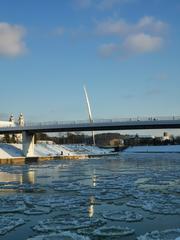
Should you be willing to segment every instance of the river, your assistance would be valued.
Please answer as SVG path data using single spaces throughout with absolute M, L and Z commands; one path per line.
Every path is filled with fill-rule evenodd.
M 106 157 L 97 159 L 46 161 L 38 164 L 12 165 L 0 165 L 0 199 L 1 203 L 0 210 L 0 234 L 0 239 L 5 240 L 24 240 L 39 235 L 46 235 L 50 233 L 68 232 L 67 236 L 62 234 L 63 237 L 57 236 L 53 236 L 43 239 L 94 239 L 121 239 L 134 240 L 139 236 L 158 229 L 161 239 L 177 239 L 180 235 L 180 233 L 174 232 L 161 232 L 168 229 L 180 229 L 180 154 L 174 153 L 169 154 L 159 153 L 155 154 L 149 153 L 122 153 L 117 156 Z M 130 235 L 119 236 L 126 233 Z M 156 238 L 146 238 L 141 239 L 157 239 Z

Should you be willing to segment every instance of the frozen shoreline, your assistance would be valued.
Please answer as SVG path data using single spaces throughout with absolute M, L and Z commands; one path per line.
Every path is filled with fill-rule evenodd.
M 34 157 L 52 157 L 61 156 L 68 157 L 76 156 L 74 157 L 81 156 L 89 156 L 105 155 L 110 154 L 110 151 L 108 150 L 101 149 L 95 146 L 82 145 L 74 144 L 62 145 L 52 144 L 48 144 L 45 143 L 41 144 L 35 144 L 34 155 Z M 22 145 L 23 144 L 9 144 L 1 143 L 0 146 L 0 159 L 2 159 L 23 158 Z
M 139 146 L 129 147 L 122 152 L 126 153 L 180 153 L 180 145 L 163 145 L 161 146 Z

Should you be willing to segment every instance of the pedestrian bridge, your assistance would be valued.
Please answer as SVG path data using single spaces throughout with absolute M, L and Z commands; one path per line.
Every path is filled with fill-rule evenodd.
M 132 118 L 110 119 L 99 119 L 95 120 L 91 123 L 88 121 L 68 121 L 70 122 L 65 121 L 57 122 L 59 121 L 49 122 L 26 123 L 23 127 L 17 125 L 17 126 L 0 127 L 0 134 L 12 134 L 21 133 L 24 131 L 31 133 L 50 132 L 65 132 L 88 131 L 94 131 L 117 130 L 123 130 L 158 129 L 171 129 L 180 128 L 180 117 L 174 116 L 172 117 L 164 117 L 148 118 L 142 117 L 144 118 Z
M 180 116 L 173 116 L 171 117 L 154 117 L 132 118 L 110 119 L 105 119 L 95 120 L 91 123 L 88 121 L 82 121 L 60 122 L 53 122 L 27 123 L 23 126 L 18 126 L 0 127 L 0 134 L 16 134 L 23 133 L 23 151 L 25 156 L 32 156 L 34 151 L 34 137 L 35 133 L 46 132 L 46 133 L 51 132 L 61 132 L 92 131 L 96 131 L 119 130 L 132 130 L 155 129 L 176 129 L 180 128 Z

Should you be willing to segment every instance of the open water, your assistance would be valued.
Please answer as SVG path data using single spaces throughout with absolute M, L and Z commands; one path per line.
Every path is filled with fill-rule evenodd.
M 168 240 L 179 239 L 180 235 L 180 154 L 153 154 L 149 153 L 145 154 L 128 154 L 123 153 L 118 156 L 105 157 L 97 159 L 71 160 L 67 160 L 49 161 L 37 164 L 15 165 L 0 165 L 0 239 L 5 240 L 47 239 L 80 240 L 118 239 L 128 240 L 132 239 L 149 240 L 153 239 Z M 146 234 L 155 230 L 159 232 Z M 35 237 L 43 234 L 43 237 L 35 238 Z

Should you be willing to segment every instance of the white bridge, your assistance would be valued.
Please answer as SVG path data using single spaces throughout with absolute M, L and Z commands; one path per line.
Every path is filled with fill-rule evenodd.
M 19 125 L 4 127 L 0 127 L 0 134 L 23 134 L 23 153 L 25 157 L 30 157 L 34 155 L 34 134 L 42 132 L 65 132 L 88 131 L 96 131 L 119 130 L 129 130 L 152 129 L 180 129 L 180 117 L 174 116 L 173 117 L 169 117 L 137 118 L 130 118 L 112 119 L 108 119 L 94 120 L 93 122 L 85 121 L 58 122 L 27 123 L 22 126 L 17 126 Z

